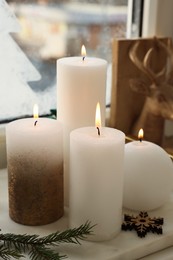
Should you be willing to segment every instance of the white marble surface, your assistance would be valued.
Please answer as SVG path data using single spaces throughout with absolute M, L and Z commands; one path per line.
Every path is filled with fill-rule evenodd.
M 152 216 L 160 217 L 164 217 L 163 235 L 159 235 L 148 233 L 146 237 L 142 239 L 137 236 L 136 232 L 123 231 L 115 238 L 109 241 L 105 242 L 94 242 L 82 241 L 82 245 L 73 245 L 69 244 L 67 245 L 63 244 L 57 248 L 60 253 L 67 255 L 69 260 L 98 260 L 130 260 L 134 259 L 151 260 L 157 259 L 158 260 L 165 259 L 163 260 L 173 259 L 173 248 L 169 248 L 165 250 L 158 252 L 159 250 L 164 249 L 173 245 L 173 195 L 169 202 L 163 207 L 155 211 L 148 213 Z M 60 231 L 66 229 L 68 226 L 68 214 L 65 212 L 65 216 L 58 221 L 49 225 L 33 227 L 26 226 L 17 224 L 10 219 L 8 213 L 8 195 L 7 170 L 0 170 L 0 224 L 1 232 L 4 233 L 11 232 L 19 234 L 27 233 L 30 234 L 39 234 L 42 236 L 54 232 L 58 230 Z M 27 255 L 25 259 L 29 259 Z M 126 213 L 130 213 L 127 210 Z

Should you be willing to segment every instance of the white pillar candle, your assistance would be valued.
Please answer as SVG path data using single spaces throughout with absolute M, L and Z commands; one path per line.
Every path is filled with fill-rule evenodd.
M 99 99 L 101 105 L 103 122 L 104 122 L 105 118 L 105 104 L 106 82 L 106 78 L 107 62 L 103 59 L 87 57 L 84 58 L 80 57 L 68 57 L 57 60 L 57 117 L 59 121 L 63 123 L 64 143 L 64 152 L 65 170 L 64 174 L 65 182 L 65 202 L 68 206 L 68 199 L 69 165 L 69 135 L 72 130 L 77 128 L 86 126 L 93 125 L 93 116 L 95 112 L 95 105 Z
M 110 239 L 120 232 L 122 219 L 122 207 L 123 185 L 123 161 L 125 137 L 121 131 L 111 128 L 104 127 L 100 129 L 100 137 L 95 127 L 86 127 L 73 130 L 70 135 L 70 180 L 69 223 L 71 228 L 76 227 L 89 220 L 93 224 L 97 224 L 93 231 L 94 231 L 94 235 L 90 237 L 91 240 L 98 241 Z
M 123 203 L 124 207 L 134 210 L 142 211 L 146 211 L 155 209 L 163 205 L 169 198 L 172 190 L 173 176 L 173 164 L 170 158 L 166 152 L 159 146 L 153 143 L 146 141 L 134 141 L 125 145 L 125 165 L 124 188 L 124 196 Z
M 27 119 L 17 120 L 10 123 L 6 126 L 7 149 L 8 172 L 9 176 L 9 199 L 10 217 L 15 221 L 22 224 L 31 225 L 37 225 L 46 224 L 55 221 L 63 215 L 63 165 L 62 142 L 62 125 L 55 120 L 44 118 L 37 119 L 29 118 Z

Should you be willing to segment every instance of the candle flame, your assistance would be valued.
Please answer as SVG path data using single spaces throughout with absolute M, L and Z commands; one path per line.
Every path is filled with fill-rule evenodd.
M 141 142 L 144 136 L 144 132 L 142 128 L 141 128 L 138 133 L 138 138 Z
M 33 111 L 33 116 L 36 120 L 39 116 L 38 109 L 38 105 L 36 104 L 34 104 Z
M 82 57 L 84 57 L 85 59 L 86 55 L 86 49 L 84 45 L 82 45 L 81 52 Z
M 96 106 L 95 122 L 95 124 L 96 128 L 100 128 L 101 126 L 101 116 L 100 107 L 100 103 L 98 102 Z

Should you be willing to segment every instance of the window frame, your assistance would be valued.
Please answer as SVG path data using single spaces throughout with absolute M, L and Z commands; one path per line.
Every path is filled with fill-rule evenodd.
M 165 0 L 167 1 L 159 0 L 144 0 L 144 7 L 143 20 L 142 33 L 142 37 L 164 36 L 169 37 L 173 37 L 173 17 L 172 13 L 173 7 L 173 1 L 171 0 Z

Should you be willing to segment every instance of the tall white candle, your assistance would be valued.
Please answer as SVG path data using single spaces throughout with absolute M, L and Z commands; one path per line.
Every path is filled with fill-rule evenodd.
M 31 225 L 35 225 L 46 224 L 55 221 L 63 215 L 63 165 L 62 142 L 62 125 L 55 120 L 44 118 L 34 119 L 29 117 L 28 119 L 16 120 L 6 126 L 7 152 L 7 157 L 9 180 L 9 197 L 10 217 L 15 221 L 22 224 Z
M 77 128 L 86 126 L 93 125 L 93 116 L 95 112 L 95 105 L 99 99 L 101 105 L 103 122 L 104 122 L 105 118 L 105 103 L 106 81 L 106 76 L 107 62 L 103 59 L 87 57 L 84 58 L 80 57 L 68 57 L 57 60 L 57 117 L 59 121 L 63 123 L 64 143 L 64 150 L 65 172 L 65 202 L 68 206 L 68 199 L 69 165 L 69 135 L 72 130 Z
M 98 134 L 98 130 L 94 127 L 86 127 L 73 130 L 70 135 L 70 198 L 69 209 L 70 213 L 69 222 L 71 228 L 76 227 L 88 220 L 93 224 L 97 224 L 94 230 L 94 234 L 90 239 L 95 241 L 108 240 L 118 234 L 121 228 L 122 214 L 123 179 L 123 161 L 125 137 L 121 131 L 111 128 L 104 127 L 100 129 L 100 137 Z
M 169 198 L 172 190 L 173 176 L 173 164 L 167 153 L 159 146 L 153 143 L 146 141 L 134 141 L 125 145 L 125 165 L 124 188 L 124 196 L 123 203 L 124 207 L 134 210 L 142 211 L 146 210 L 146 211 L 155 209 L 163 205 Z

